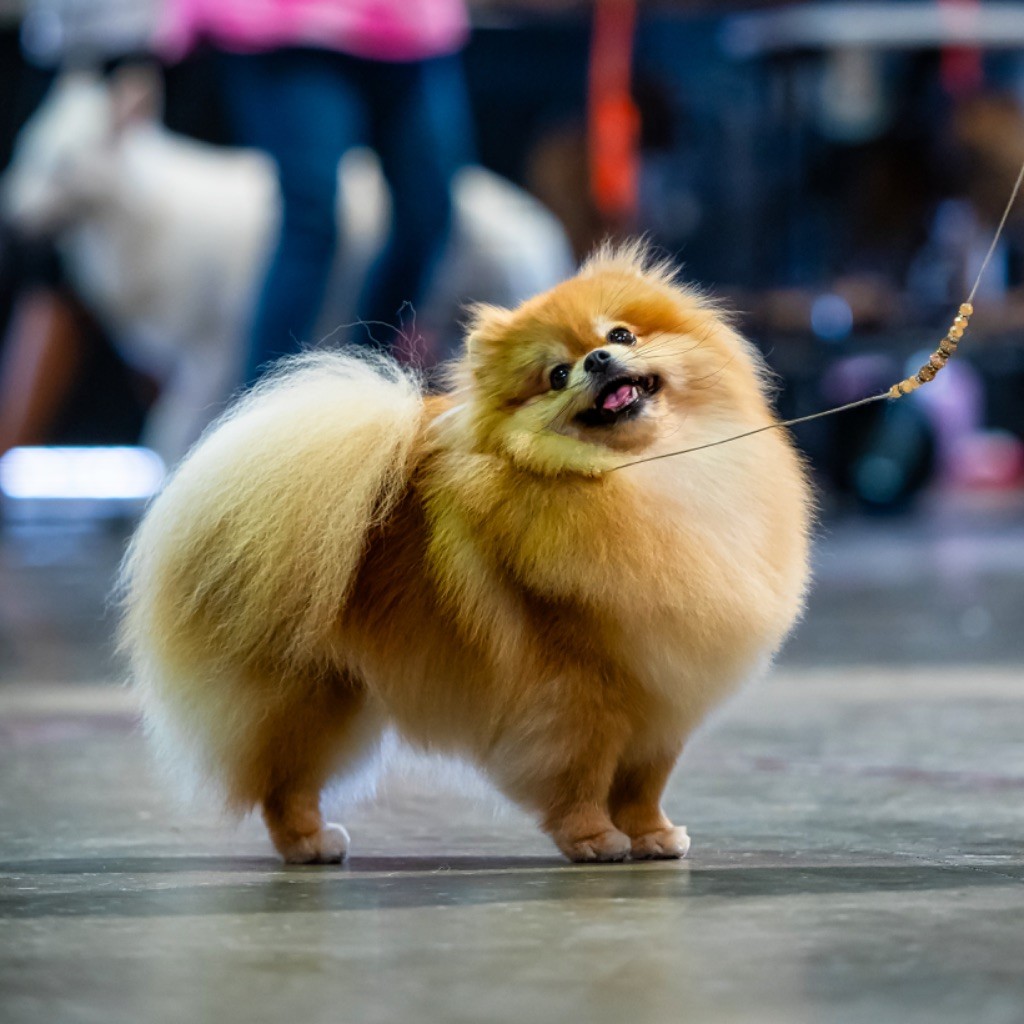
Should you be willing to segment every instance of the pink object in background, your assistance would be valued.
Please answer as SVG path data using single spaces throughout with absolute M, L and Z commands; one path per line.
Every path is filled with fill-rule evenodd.
M 957 448 L 957 475 L 953 483 L 963 488 L 974 490 L 1016 490 L 1024 484 L 1024 443 L 1011 432 L 998 430 L 984 430 L 963 438 Z
M 460 50 L 468 34 L 468 19 L 463 0 L 167 0 L 156 41 L 159 51 L 171 60 L 179 59 L 204 40 L 226 50 L 237 52 L 257 52 L 289 47 L 313 47 L 337 50 L 357 57 L 385 61 L 414 61 L 440 56 Z
M 941 486 L 961 490 L 1016 489 L 1024 480 L 1024 443 L 1008 431 L 985 429 L 985 393 L 983 380 L 977 370 L 965 359 L 951 364 L 928 387 L 920 389 L 912 397 L 924 410 L 935 432 L 939 465 L 938 481 Z M 927 356 L 919 352 L 908 360 L 906 366 L 916 366 Z

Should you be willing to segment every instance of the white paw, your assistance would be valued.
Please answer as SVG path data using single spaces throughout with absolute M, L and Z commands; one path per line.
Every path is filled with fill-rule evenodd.
M 347 831 L 339 824 L 327 823 L 319 832 L 303 837 L 280 851 L 286 863 L 295 864 L 330 863 L 340 863 L 345 859 L 350 841 Z
M 637 837 L 633 839 L 631 854 L 634 859 L 677 859 L 685 857 L 690 847 L 690 839 L 685 827 L 671 827 L 653 831 Z
M 613 828 L 601 833 L 561 845 L 562 850 L 569 859 L 575 862 L 613 862 L 625 860 L 630 852 L 631 840 L 623 833 Z

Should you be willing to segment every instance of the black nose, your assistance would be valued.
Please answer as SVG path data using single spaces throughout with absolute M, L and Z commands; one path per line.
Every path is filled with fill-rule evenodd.
M 603 372 L 607 369 L 613 358 L 611 353 L 604 349 L 597 349 L 588 354 L 584 362 L 584 370 L 591 373 L 599 373 Z

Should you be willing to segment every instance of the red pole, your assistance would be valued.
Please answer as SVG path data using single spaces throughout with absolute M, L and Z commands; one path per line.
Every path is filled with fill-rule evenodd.
M 589 67 L 588 136 L 590 187 L 595 203 L 602 215 L 617 224 L 629 223 L 635 218 L 638 202 L 640 116 L 631 94 L 632 61 L 636 19 L 635 0 L 599 0 L 595 5 Z

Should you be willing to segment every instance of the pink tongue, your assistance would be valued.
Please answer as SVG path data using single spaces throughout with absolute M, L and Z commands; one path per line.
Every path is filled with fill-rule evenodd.
M 605 397 L 602 405 L 603 409 L 611 411 L 617 411 L 628 405 L 635 399 L 636 393 L 636 389 L 634 385 L 630 384 L 625 384 L 620 387 Z

